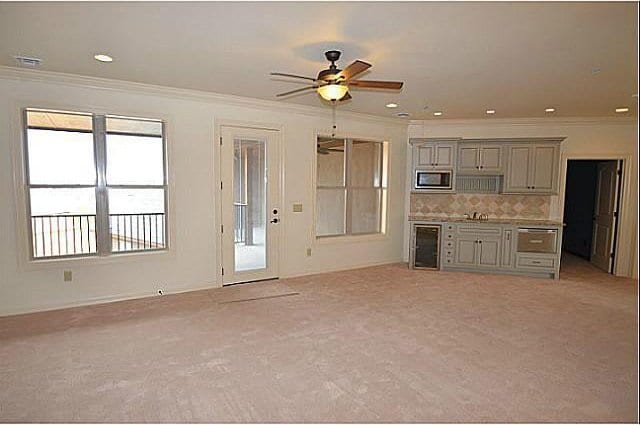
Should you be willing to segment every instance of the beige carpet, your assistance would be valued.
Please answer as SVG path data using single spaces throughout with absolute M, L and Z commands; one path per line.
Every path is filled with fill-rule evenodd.
M 636 281 L 611 277 L 571 257 L 559 281 L 492 275 L 411 271 L 404 265 L 392 265 L 169 296 L 0 319 L 0 421 L 161 422 L 274 422 L 505 421 L 637 421 Z M 267 296 L 300 293 L 243 302 L 224 302 L 242 299 L 243 291 L 252 299 L 263 291 Z

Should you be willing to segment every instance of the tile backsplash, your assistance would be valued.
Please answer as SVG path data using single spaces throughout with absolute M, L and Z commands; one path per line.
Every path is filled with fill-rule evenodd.
M 422 194 L 412 193 L 410 200 L 410 215 L 424 217 L 460 217 L 467 213 L 477 212 L 487 214 L 492 218 L 535 219 L 549 219 L 551 196 L 545 195 L 516 195 L 494 194 Z

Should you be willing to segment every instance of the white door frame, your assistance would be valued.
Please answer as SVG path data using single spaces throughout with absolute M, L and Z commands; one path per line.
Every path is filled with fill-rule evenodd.
M 220 141 L 223 127 L 235 127 L 247 129 L 267 130 L 276 131 L 280 146 L 279 153 L 279 158 L 280 168 L 279 172 L 280 178 L 279 197 L 278 202 L 281 207 L 279 212 L 280 222 L 280 242 L 276 248 L 276 259 L 279 272 L 282 276 L 282 257 L 281 253 L 286 231 L 288 216 L 286 206 L 284 202 L 285 174 L 285 157 L 283 124 L 273 123 L 263 123 L 247 121 L 226 119 L 214 121 L 214 188 L 214 230 L 215 260 L 215 277 L 217 286 L 222 287 L 223 283 L 222 267 L 223 263 L 222 230 L 222 197 L 221 193 L 222 173 L 221 167 L 219 166 L 222 154 Z
M 632 159 L 630 155 L 624 155 L 607 153 L 597 154 L 571 154 L 561 153 L 561 160 L 560 181 L 559 194 L 560 220 L 563 220 L 566 189 L 566 179 L 567 165 L 569 160 L 621 160 L 623 168 L 622 175 L 622 184 L 620 194 L 617 226 L 618 230 L 614 249 L 616 254 L 614 259 L 613 274 L 617 276 L 626 276 L 631 277 L 633 273 L 634 258 L 635 252 L 633 249 L 636 243 L 636 222 L 635 217 L 629 217 L 628 212 L 631 206 L 631 202 L 634 202 L 633 196 L 627 196 L 631 191 L 632 178 L 636 178 L 632 172 Z M 633 232 L 621 231 L 619 229 L 633 229 Z

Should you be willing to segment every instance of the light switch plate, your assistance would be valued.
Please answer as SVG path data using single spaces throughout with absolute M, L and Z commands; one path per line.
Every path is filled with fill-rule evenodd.
M 63 273 L 63 280 L 66 282 L 71 282 L 72 280 L 72 271 L 68 270 L 65 270 Z
M 302 212 L 303 210 L 303 204 L 301 203 L 294 203 L 293 206 L 293 212 Z

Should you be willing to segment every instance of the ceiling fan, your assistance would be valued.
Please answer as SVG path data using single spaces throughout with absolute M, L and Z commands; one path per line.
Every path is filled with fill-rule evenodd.
M 308 77 L 285 73 L 273 72 L 269 75 L 275 76 L 288 77 L 306 80 L 312 82 L 309 86 L 275 95 L 278 97 L 282 97 L 311 90 L 316 90 L 323 99 L 334 102 L 351 99 L 349 92 L 350 87 L 369 89 L 381 89 L 400 90 L 404 82 L 361 80 L 356 77 L 368 69 L 373 65 L 357 59 L 343 70 L 337 68 L 335 62 L 339 60 L 341 52 L 336 50 L 330 50 L 324 53 L 326 58 L 331 64 L 328 69 L 321 70 L 316 78 Z

